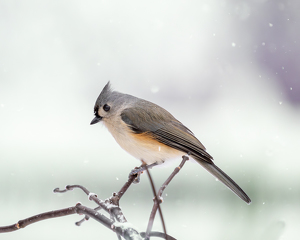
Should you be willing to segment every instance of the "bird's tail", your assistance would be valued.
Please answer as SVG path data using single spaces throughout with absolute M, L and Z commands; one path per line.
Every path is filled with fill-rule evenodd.
M 247 203 L 250 204 L 251 202 L 251 200 L 247 195 L 231 178 L 213 163 L 209 163 L 202 160 L 194 159 L 201 165 L 209 172 L 214 176 L 220 181 L 223 183 L 232 191 L 239 197 Z

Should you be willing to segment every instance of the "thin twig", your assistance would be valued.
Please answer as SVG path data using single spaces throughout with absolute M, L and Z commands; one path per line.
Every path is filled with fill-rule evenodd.
M 89 200 L 92 200 L 98 205 L 106 211 L 109 212 L 109 210 L 107 206 L 107 204 L 105 204 L 105 202 L 99 199 L 96 194 L 92 193 L 84 187 L 80 185 L 68 185 L 64 188 L 66 189 L 61 190 L 58 188 L 56 188 L 52 191 L 55 193 L 64 193 L 68 191 L 70 191 L 76 188 L 78 188 L 80 189 L 88 195 Z
M 153 190 L 154 199 L 153 199 L 156 203 L 158 207 L 159 212 L 162 224 L 163 230 L 165 234 L 166 237 L 167 235 L 167 233 L 165 224 L 162 212 L 160 205 L 160 201 L 157 197 L 157 194 L 154 183 L 149 170 L 147 167 L 146 170 L 150 181 L 152 192 Z M 152 226 L 154 221 L 155 215 L 155 213 L 151 212 L 151 213 L 150 217 L 149 222 L 151 221 L 152 222 L 151 224 Z
M 92 193 L 86 188 L 80 185 L 68 185 L 62 190 L 58 189 L 60 188 L 56 188 L 52 191 L 55 193 L 64 193 L 68 191 L 75 189 L 73 188 L 78 188 L 88 195 L 89 200 L 92 200 L 97 204 L 104 210 L 110 214 L 112 220 L 117 219 L 115 220 L 121 223 L 123 223 L 127 222 L 127 221 L 120 208 L 119 207 L 119 201 L 121 198 L 131 185 L 135 179 L 137 175 L 130 175 L 128 181 L 126 182 L 118 193 L 112 193 L 114 194 L 110 198 L 105 201 L 100 200 L 97 196 L 96 194 Z M 84 221 L 89 219 L 89 217 L 85 215 L 85 218 L 75 223 L 79 227 Z
M 80 185 L 68 185 L 64 188 L 66 189 L 60 190 L 59 188 L 55 188 L 52 192 L 59 193 L 64 193 L 68 191 L 75 189 L 73 188 L 78 188 L 88 195 L 89 200 L 92 200 L 97 204 L 104 210 L 109 213 L 112 217 L 112 219 L 116 219 L 119 222 L 123 223 L 127 222 L 127 221 L 120 208 L 119 207 L 119 201 L 121 198 L 131 185 L 136 177 L 136 175 L 131 175 L 128 180 L 123 186 L 119 192 L 117 193 L 112 193 L 114 194 L 110 198 L 105 201 L 103 201 L 98 198 L 96 194 L 92 193 L 86 188 Z M 85 218 L 80 221 L 77 222 L 76 225 L 81 225 L 84 221 L 89 219 L 90 218 L 86 216 Z
M 102 214 L 98 212 L 93 209 L 80 205 L 82 204 L 77 204 L 76 207 L 77 213 L 79 213 L 87 215 L 102 224 L 127 240 L 142 240 L 142 238 L 137 230 L 123 223 L 117 223 L 108 218 Z
M 163 192 L 167 186 L 170 182 L 180 170 L 184 165 L 187 160 L 189 159 L 188 156 L 182 156 L 182 161 L 178 167 L 176 167 L 172 173 L 164 183 L 160 189 L 159 190 L 156 199 L 158 199 L 158 201 L 154 201 L 154 203 L 148 224 L 147 230 L 146 231 L 145 240 L 149 240 L 149 234 L 151 231 L 153 225 L 153 221 L 150 221 L 151 218 L 154 219 L 159 205 L 158 203 L 159 201 L 162 202 L 161 195 L 162 197 Z
M 77 226 L 81 226 L 81 225 L 84 221 L 88 221 L 90 217 L 87 215 L 85 217 L 80 220 L 81 221 L 75 222 L 76 227 Z M 99 206 L 93 209 L 97 211 L 101 209 L 103 209 Z
M 93 201 L 97 204 L 104 210 L 113 216 L 113 219 L 115 219 L 119 222 L 123 223 L 127 222 L 127 221 L 120 208 L 119 207 L 119 198 L 116 193 L 113 193 L 113 196 L 105 201 L 102 201 L 102 200 L 98 198 L 96 194 L 92 193 L 86 188 L 80 185 L 67 185 L 64 190 L 60 190 L 59 188 L 55 188 L 53 191 L 56 193 L 64 193 L 68 191 L 75 189 L 73 188 L 78 188 L 80 189 L 88 195 L 89 200 Z M 79 221 L 79 225 L 80 224 L 84 221 Z
M 15 231 L 37 222 L 48 219 L 65 216 L 73 214 L 77 213 L 76 212 L 76 207 L 70 207 L 68 208 L 61 209 L 59 210 L 51 211 L 39 214 L 22 220 L 20 220 L 15 224 L 7 226 L 1 227 L 0 228 L 0 233 L 9 232 Z
M 120 200 L 121 198 L 127 190 L 131 185 L 137 176 L 138 175 L 130 175 L 127 182 L 125 183 L 121 189 L 117 194 L 119 197 Z

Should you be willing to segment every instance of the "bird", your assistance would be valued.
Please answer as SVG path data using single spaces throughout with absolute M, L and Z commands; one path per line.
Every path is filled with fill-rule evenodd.
M 92 125 L 102 121 L 106 127 L 119 145 L 127 152 L 147 165 L 151 166 L 156 165 L 163 164 L 168 160 L 180 157 L 186 155 L 190 156 L 217 179 L 228 187 L 231 191 L 248 204 L 252 201 L 245 192 L 224 172 L 213 163 L 213 158 L 206 150 L 204 146 L 195 136 L 191 130 L 190 130 L 165 109 L 149 101 L 113 90 L 109 81 L 103 88 L 94 105 L 94 117 L 90 124 Z

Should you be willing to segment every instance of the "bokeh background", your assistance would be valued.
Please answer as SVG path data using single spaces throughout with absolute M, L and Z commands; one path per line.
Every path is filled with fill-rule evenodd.
M 79 201 L 90 206 L 94 206 L 83 193 L 78 190 L 63 194 L 53 194 L 52 190 L 57 187 L 63 188 L 66 184 L 82 184 L 103 199 L 118 191 L 127 178 L 128 172 L 140 163 L 121 149 L 102 124 L 90 126 L 93 115 L 94 102 L 105 84 L 110 80 L 114 89 L 152 101 L 164 107 L 192 130 L 215 159 L 215 163 L 231 176 L 249 195 L 253 202 L 248 206 L 195 163 L 188 162 L 165 191 L 163 209 L 168 233 L 178 239 L 239 239 L 290 240 L 299 238 L 300 213 L 299 157 L 300 111 L 300 26 L 300 1 L 259 0 L 243 1 L 230 0 L 160 1 L 95 1 L 20 1 L 0 0 L 0 221 L 0 225 L 10 225 L 21 219 L 43 212 L 71 206 Z M 12 240 L 19 239 L 116 239 L 116 235 L 95 222 L 90 220 L 80 227 L 73 225 L 81 217 L 74 215 L 58 219 L 43 221 L 16 232 L 1 234 L 0 239 Z M 145 230 L 153 201 L 148 179 L 145 174 L 140 184 L 133 185 L 121 201 L 121 206 L 128 220 L 140 230 Z M 179 162 L 180 158 L 166 167 L 153 169 L 152 174 L 158 188 Z M 161 231 L 160 219 L 156 219 L 154 230 Z

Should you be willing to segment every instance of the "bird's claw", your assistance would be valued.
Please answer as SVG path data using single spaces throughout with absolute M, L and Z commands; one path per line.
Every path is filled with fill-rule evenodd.
M 143 172 L 144 168 L 140 167 L 136 167 L 130 172 L 129 177 L 130 177 L 134 175 L 137 175 L 133 182 L 135 184 L 139 183 L 140 181 L 140 176 Z

